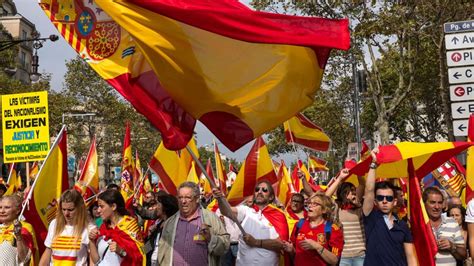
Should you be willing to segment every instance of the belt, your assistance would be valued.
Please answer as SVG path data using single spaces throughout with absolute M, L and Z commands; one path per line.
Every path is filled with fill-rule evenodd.
M 230 245 L 238 245 L 240 243 L 238 242 L 231 242 Z

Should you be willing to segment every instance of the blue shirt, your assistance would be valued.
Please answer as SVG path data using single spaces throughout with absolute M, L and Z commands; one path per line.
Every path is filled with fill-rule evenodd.
M 364 215 L 363 219 L 366 237 L 366 253 L 364 265 L 407 265 L 407 261 L 404 249 L 404 243 L 412 243 L 412 235 L 405 221 L 394 220 L 393 227 L 389 229 L 384 219 L 384 214 L 379 210 L 374 210 L 367 216 Z

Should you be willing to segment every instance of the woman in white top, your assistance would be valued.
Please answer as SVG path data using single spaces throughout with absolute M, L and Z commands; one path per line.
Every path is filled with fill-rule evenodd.
M 62 264 L 69 265 L 87 265 L 88 259 L 89 240 L 87 226 L 87 213 L 84 201 L 82 195 L 74 189 L 67 190 L 61 195 L 59 203 L 59 209 L 54 220 L 50 223 L 47 236 L 44 243 L 46 248 L 41 258 L 39 265 L 42 266 Z

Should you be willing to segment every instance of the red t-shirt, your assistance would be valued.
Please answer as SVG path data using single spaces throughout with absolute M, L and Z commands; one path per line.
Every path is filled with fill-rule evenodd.
M 296 224 L 293 230 L 291 238 L 292 243 L 294 243 L 296 251 L 294 261 L 294 265 L 302 266 L 303 265 L 326 265 L 326 263 L 321 256 L 319 252 L 321 250 L 304 250 L 300 245 L 300 241 L 307 239 L 311 239 L 318 242 L 326 249 L 324 252 L 329 252 L 326 250 L 329 250 L 340 258 L 343 246 L 343 233 L 341 229 L 338 225 L 334 224 L 333 223 L 329 242 L 327 242 L 324 230 L 325 226 L 325 222 L 321 224 L 314 228 L 311 228 L 308 220 L 305 220 L 296 237 Z

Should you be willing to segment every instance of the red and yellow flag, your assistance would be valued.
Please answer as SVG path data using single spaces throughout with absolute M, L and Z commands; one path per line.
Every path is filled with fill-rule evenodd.
M 303 115 L 304 114 L 299 113 L 285 122 L 284 123 L 284 127 L 286 139 L 287 143 L 294 143 L 299 144 L 312 149 L 320 151 L 328 151 L 331 141 L 323 129 L 316 125 Z
M 465 173 L 466 181 L 466 187 L 465 192 L 464 203 L 467 204 L 470 200 L 474 198 L 474 147 L 469 147 L 467 151 L 466 166 L 466 175 Z M 472 113 L 469 118 L 468 131 L 468 141 L 470 142 L 474 142 L 474 116 Z
M 332 48 L 349 49 L 348 21 L 269 14 L 252 10 L 237 1 L 177 0 L 153 1 L 114 1 L 96 0 L 95 2 L 121 26 L 133 36 L 137 49 L 143 53 L 152 68 L 160 79 L 160 83 L 176 102 L 195 118 L 204 123 L 225 146 L 234 151 L 258 136 L 279 125 L 299 111 L 312 103 L 314 94 L 319 88 L 327 59 Z
M 187 180 L 188 182 L 192 182 L 197 184 L 201 183 L 199 181 L 199 176 L 197 174 L 195 166 L 195 162 L 193 160 L 191 163 L 191 168 L 190 168 L 188 173 Z
M 301 160 L 298 160 L 296 165 L 292 172 L 292 177 L 294 189 L 297 191 L 295 192 L 299 192 L 304 188 L 303 185 L 302 180 L 299 179 L 298 175 L 298 171 L 302 171 L 305 175 L 305 177 L 309 184 L 313 190 L 313 191 L 317 191 L 321 190 L 321 187 L 315 184 L 315 183 L 308 170 Z
M 308 158 L 308 169 L 310 172 L 329 171 L 329 168 L 325 165 L 327 165 L 327 162 L 324 160 L 311 155 Z
M 35 161 L 30 168 L 30 171 L 29 176 L 31 180 L 34 180 L 36 177 L 38 173 L 39 169 L 38 162 Z
M 179 151 L 173 151 L 165 148 L 163 142 L 161 142 L 149 164 L 151 169 L 160 177 L 160 182 L 168 193 L 173 195 L 177 195 L 177 188 L 179 185 L 187 180 L 193 159 L 187 150 L 183 149 Z M 193 138 L 192 137 L 188 145 L 198 157 L 199 155 Z
M 40 254 L 44 252 L 44 240 L 45 240 L 50 222 L 54 219 L 57 211 L 59 199 L 62 193 L 69 188 L 67 166 L 67 136 L 65 127 L 63 127 L 51 148 L 46 160 L 44 161 L 39 173 L 27 197 L 25 204 L 29 204 L 26 208 L 24 215 L 28 222 L 35 225 L 35 230 L 37 234 Z
M 413 242 L 415 247 L 418 263 L 423 266 L 425 265 L 434 266 L 435 264 L 435 258 L 437 251 L 437 246 L 425 207 L 423 201 L 418 177 L 416 176 L 412 158 L 407 160 L 409 177 L 409 184 L 408 188 L 409 192 L 409 218 L 411 226 L 411 230 L 413 235 Z
M 134 182 L 135 168 L 131 144 L 131 140 L 130 127 L 129 123 L 126 123 L 126 129 L 124 139 L 121 168 L 121 181 L 120 185 L 121 189 L 121 193 L 126 203 L 130 201 L 133 197 L 134 191 L 134 185 L 133 180 Z
M 99 192 L 99 183 L 98 160 L 98 156 L 96 146 L 96 138 L 94 137 L 91 144 L 89 151 L 82 170 L 81 175 L 73 187 L 81 193 L 84 199 L 88 199 Z
M 291 198 L 291 194 L 296 192 L 294 187 L 293 186 L 292 181 L 287 168 L 283 160 L 282 161 L 280 165 L 277 177 L 279 180 L 276 191 L 276 196 L 279 200 L 286 207 L 288 203 Z
M 16 164 L 14 163 L 13 162 L 10 166 L 10 171 L 9 176 L 7 182 L 8 188 L 6 192 L 4 194 L 5 196 L 9 195 L 13 195 L 15 193 L 20 189 L 22 185 L 21 176 L 19 176 L 15 168 L 16 168 Z
M 195 119 L 178 105 L 162 87 L 161 83 L 135 42 L 134 38 L 123 28 L 113 21 L 94 1 L 84 0 L 71 0 L 66 3 L 58 0 L 40 0 L 40 5 L 48 17 L 61 35 L 82 58 L 105 80 L 111 85 L 159 130 L 166 147 L 175 150 L 183 148 L 192 136 L 195 123 Z
M 219 183 L 219 186 L 224 195 L 227 194 L 227 174 L 224 167 L 217 144 L 214 141 L 214 150 L 216 167 L 216 171 L 217 179 Z
M 211 196 L 212 192 L 211 186 L 208 180 L 204 175 L 203 172 L 200 176 L 200 185 L 203 190 L 205 196 L 207 197 Z M 207 162 L 206 169 L 206 171 L 210 178 L 215 182 L 215 180 L 212 169 L 211 161 L 210 157 Z
M 273 168 L 272 162 L 264 141 L 262 137 L 256 138 L 256 140 L 240 169 L 232 188 L 229 192 L 227 198 L 231 205 L 236 205 L 242 202 L 244 198 L 254 194 L 254 189 L 258 181 L 262 180 L 266 180 L 273 184 L 277 179 L 275 172 Z

